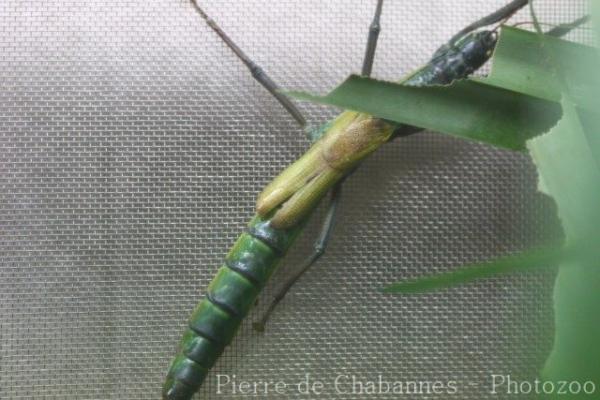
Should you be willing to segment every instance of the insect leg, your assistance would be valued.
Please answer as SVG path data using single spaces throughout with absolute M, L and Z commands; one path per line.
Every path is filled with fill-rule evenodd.
M 271 79 L 267 73 L 248 56 L 235 43 L 220 27 L 214 20 L 210 18 L 198 4 L 196 0 L 191 0 L 192 5 L 201 17 L 205 20 L 207 24 L 223 41 L 246 66 L 252 74 L 253 78 L 272 94 L 276 99 L 298 123 L 302 128 L 306 128 L 306 120 L 302 114 L 292 101 L 285 95 L 279 91 L 279 86 Z
M 452 37 L 448 43 L 453 44 L 466 34 L 480 28 L 494 24 L 504 20 L 514 14 L 529 3 L 529 0 L 513 0 L 513 1 L 494 12 L 467 26 Z
M 253 323 L 253 327 L 256 331 L 263 332 L 266 324 L 270 316 L 275 308 L 291 288 L 314 264 L 325 252 L 332 233 L 335 222 L 339 202 L 341 195 L 342 185 L 338 184 L 331 190 L 330 203 L 320 233 L 314 244 L 314 249 L 312 253 L 304 262 L 299 270 L 279 287 L 268 306 L 259 319 Z
M 366 49 L 361 72 L 363 76 L 370 76 L 372 71 L 372 67 L 378 40 L 379 34 L 381 30 L 380 19 L 382 11 L 383 4 L 383 0 L 378 0 L 377 7 L 373 19 L 369 28 L 369 31 Z
M 338 207 L 341 196 L 342 186 L 345 179 L 343 179 L 332 188 L 330 196 L 330 201 L 326 215 L 319 235 L 314 245 L 313 252 L 304 262 L 301 268 L 280 287 L 276 292 L 268 307 L 259 319 L 259 320 L 252 324 L 255 330 L 262 332 L 271 314 L 277 305 L 285 296 L 294 284 L 322 257 L 325 252 L 334 227 Z M 382 12 L 383 0 L 378 0 L 377 5 L 373 19 L 370 25 L 366 49 L 361 72 L 363 76 L 370 76 L 377 46 L 378 37 L 381 30 L 380 20 Z

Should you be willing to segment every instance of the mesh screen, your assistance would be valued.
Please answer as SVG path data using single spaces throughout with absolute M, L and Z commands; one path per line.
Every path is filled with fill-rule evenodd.
M 187 0 L 49 0 L 41 2 L 7 0 L 0 2 L 0 222 L 0 399 L 158 399 L 163 378 L 187 319 L 228 249 L 253 213 L 255 194 L 282 168 L 307 149 L 306 139 L 286 112 L 262 89 L 194 12 Z M 227 387 L 217 395 L 216 373 L 235 375 L 237 380 L 300 382 L 307 374 L 326 383 L 325 393 L 306 395 L 293 390 L 277 398 L 357 399 L 398 397 L 392 395 L 333 392 L 332 382 L 341 374 L 368 380 L 458 381 L 457 395 L 405 395 L 406 399 L 467 399 L 504 398 L 489 395 L 489 373 L 534 376 L 552 345 L 551 299 L 554 273 L 548 272 L 491 279 L 455 289 L 413 297 L 388 297 L 376 290 L 394 281 L 449 270 L 458 265 L 515 252 L 558 235 L 551 202 L 535 191 L 536 173 L 527 157 L 426 132 L 385 146 L 347 181 L 337 226 L 328 253 L 293 289 L 275 313 L 265 333 L 255 333 L 246 322 L 200 392 L 207 399 L 242 398 Z M 359 68 L 375 1 L 203 0 L 206 11 L 284 87 L 323 92 Z M 374 76 L 395 80 L 426 60 L 433 50 L 464 25 L 504 4 L 504 0 L 429 2 L 406 0 L 385 3 Z M 539 17 L 550 23 L 572 19 L 584 13 L 583 2 L 538 1 Z M 273 280 L 282 280 L 309 251 L 322 209 Z M 301 108 L 314 126 L 333 116 L 336 110 L 302 103 Z M 258 310 L 274 288 L 268 286 Z M 514 20 L 531 19 L 524 12 Z

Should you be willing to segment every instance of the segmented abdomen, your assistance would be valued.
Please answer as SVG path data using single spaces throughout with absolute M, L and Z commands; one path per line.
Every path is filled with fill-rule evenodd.
M 198 304 L 190 317 L 188 327 L 180 343 L 178 354 L 171 364 L 163 390 L 163 398 L 170 400 L 186 400 L 191 398 L 198 389 L 226 346 L 231 342 L 243 320 L 256 300 L 261 290 L 274 271 L 280 259 L 287 251 L 303 227 L 299 226 L 286 230 L 271 229 L 267 220 L 255 217 L 250 223 L 246 232 L 241 235 L 227 256 L 224 264 L 208 287 L 206 297 Z

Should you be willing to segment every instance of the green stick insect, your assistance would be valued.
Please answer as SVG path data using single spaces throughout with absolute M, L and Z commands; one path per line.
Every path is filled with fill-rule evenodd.
M 419 132 L 418 128 L 398 125 L 358 112 L 346 111 L 316 130 L 306 130 L 306 120 L 294 105 L 260 67 L 256 65 L 196 3 L 192 0 L 195 9 L 249 69 L 255 79 L 265 87 L 306 131 L 312 143 L 312 147 L 271 182 L 258 197 L 255 216 L 230 250 L 212 282 L 208 286 L 205 297 L 194 310 L 179 346 L 179 352 L 171 364 L 163 388 L 163 398 L 170 400 L 190 399 L 202 384 L 205 378 L 227 345 L 232 341 L 242 321 L 256 301 L 259 294 L 277 267 L 279 262 L 300 234 L 311 214 L 325 195 L 330 192 L 331 199 L 321 232 L 315 244 L 314 251 L 294 276 L 283 285 L 259 321 L 254 324 L 255 329 L 262 330 L 270 314 L 289 289 L 323 254 L 331 234 L 344 179 L 369 155 L 383 144 L 395 138 Z M 418 86 L 436 84 L 447 84 L 472 74 L 490 58 L 497 41 L 497 28 L 479 30 L 486 26 L 504 22 L 529 2 L 525 0 L 515 0 L 506 6 L 462 30 L 436 52 L 425 66 L 403 80 L 405 84 Z M 362 71 L 363 75 L 370 76 L 379 34 L 383 0 L 378 0 L 374 17 L 370 27 Z M 571 29 L 563 26 L 548 33 L 562 36 Z M 586 21 L 580 20 L 573 27 Z

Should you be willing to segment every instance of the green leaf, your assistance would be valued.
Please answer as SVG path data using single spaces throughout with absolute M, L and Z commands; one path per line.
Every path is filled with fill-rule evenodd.
M 523 150 L 527 140 L 548 130 L 560 118 L 561 112 L 558 104 L 489 85 L 481 82 L 461 81 L 450 86 L 420 87 L 410 87 L 395 83 L 375 80 L 353 75 L 337 88 L 326 96 L 322 97 L 301 93 L 291 93 L 295 97 L 367 113 L 384 119 L 492 144 L 512 150 Z
M 403 294 L 420 293 L 443 288 L 451 287 L 484 278 L 516 272 L 523 272 L 543 268 L 556 267 L 557 263 L 564 258 L 565 252 L 561 249 L 557 247 L 535 250 L 531 250 L 522 254 L 499 259 L 492 262 L 475 264 L 470 266 L 462 267 L 461 269 L 451 272 L 394 284 L 385 288 L 382 292 L 393 294 Z
M 581 122 L 582 112 L 566 97 L 562 102 L 565 117 L 548 133 L 531 140 L 527 145 L 531 156 L 538 170 L 539 178 L 539 190 L 551 196 L 557 204 L 559 215 L 569 243 L 578 242 L 587 239 L 590 233 L 596 231 L 598 222 L 599 193 L 600 175 L 594 149 L 590 146 L 590 142 Z M 596 132 L 589 132 L 590 137 L 598 139 Z
M 600 305 L 600 117 L 594 110 L 600 109 L 600 63 L 595 49 L 588 49 L 586 54 L 580 53 L 581 47 L 565 47 L 552 39 L 539 36 L 529 36 L 518 46 L 506 46 L 507 41 L 517 42 L 523 35 L 508 30 L 496 55 L 492 77 L 481 82 L 526 93 L 535 97 L 560 102 L 563 113 L 562 120 L 547 133 L 528 141 L 527 147 L 538 170 L 540 190 L 555 199 L 559 216 L 566 235 L 566 249 L 574 249 L 568 252 L 558 249 L 529 253 L 467 268 L 447 274 L 394 285 L 385 290 L 390 293 L 410 293 L 450 286 L 491 275 L 531 269 L 560 261 L 554 294 L 555 326 L 555 340 L 553 348 L 541 374 L 543 380 L 555 382 L 593 382 L 597 388 L 600 381 L 600 313 L 597 309 Z M 579 399 L 592 397 L 586 394 L 553 395 L 543 398 Z
M 553 67 L 548 56 L 549 52 L 556 54 L 562 69 L 567 71 L 572 89 L 572 100 L 581 108 L 587 107 L 595 94 L 591 89 L 599 83 L 599 76 L 590 65 L 598 65 L 598 52 L 592 48 L 551 37 L 544 37 L 543 45 L 537 34 L 514 28 L 503 28 L 499 42 L 493 58 L 492 74 L 487 78 L 457 82 L 448 86 L 420 87 L 407 87 L 399 83 L 385 82 L 353 75 L 326 96 L 318 96 L 297 92 L 289 93 L 297 98 L 367 113 L 388 120 L 479 141 L 514 150 L 523 150 L 527 140 L 547 131 L 560 117 L 561 85 L 557 82 Z M 583 62 L 572 63 L 573 58 Z
M 600 149 L 598 116 L 583 110 L 597 110 L 600 87 L 597 83 L 591 83 L 587 90 L 597 95 L 584 98 L 578 96 L 579 90 L 572 70 L 563 66 L 564 62 L 556 62 L 556 73 L 562 96 L 563 118 L 550 132 L 529 142 L 527 146 L 539 172 L 539 187 L 556 201 L 559 216 L 565 232 L 567 243 L 586 242 L 587 246 L 579 252 L 575 259 L 566 261 L 561 264 L 556 282 L 554 294 L 555 324 L 555 344 L 542 372 L 542 378 L 554 381 L 600 382 L 600 347 L 597 342 L 600 337 L 600 314 L 597 309 L 600 304 L 600 174 L 598 159 Z M 575 58 L 568 61 L 575 64 L 584 62 L 589 68 L 598 71 L 600 64 L 586 59 Z M 550 61 L 561 59 L 563 55 L 549 49 L 548 54 Z M 565 398 L 585 398 L 590 396 L 569 395 Z
M 508 28 L 503 30 L 493 61 L 493 71 L 489 78 L 456 83 L 446 87 L 417 88 L 352 76 L 327 96 L 321 97 L 295 93 L 297 97 L 367 113 L 385 119 L 489 143 L 509 149 L 522 149 L 528 140 L 547 131 L 562 117 L 559 123 L 546 134 L 532 140 L 527 147 L 538 169 L 540 189 L 555 199 L 566 236 L 566 249 L 577 249 L 571 257 L 559 248 L 510 257 L 484 265 L 480 264 L 448 274 L 394 285 L 384 290 L 389 293 L 411 293 L 463 283 L 481 277 L 550 265 L 557 261 L 561 262 L 555 289 L 555 308 L 556 334 L 554 347 L 543 371 L 543 378 L 556 382 L 574 380 L 582 383 L 588 379 L 600 384 L 600 311 L 600 163 L 600 119 L 598 115 L 600 94 L 600 63 L 595 49 L 528 32 Z
M 544 35 L 542 47 L 539 34 L 504 26 L 492 62 L 492 71 L 489 77 L 474 80 L 486 84 L 554 102 L 560 102 L 562 96 L 561 85 L 556 78 L 556 67 L 568 74 L 572 91 L 572 100 L 581 107 L 590 104 L 589 100 L 594 98 L 595 93 L 590 89 L 598 85 L 600 77 L 592 66 L 598 64 L 598 51 L 594 48 Z M 548 54 L 557 55 L 550 58 Z

